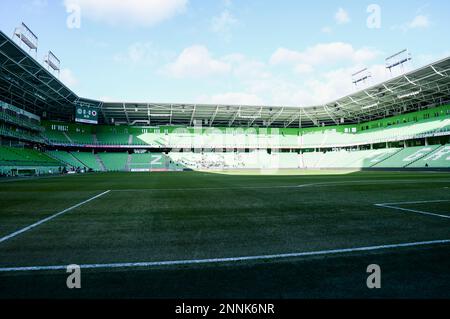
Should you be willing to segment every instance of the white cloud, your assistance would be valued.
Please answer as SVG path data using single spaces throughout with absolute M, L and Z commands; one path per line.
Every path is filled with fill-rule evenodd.
M 238 21 L 232 14 L 229 10 L 224 10 L 220 15 L 212 18 L 211 25 L 211 30 L 215 33 L 220 34 L 224 36 L 226 40 L 230 40 L 231 38 L 231 32 L 234 27 L 238 25 Z
M 222 60 L 230 65 L 232 69 L 232 74 L 239 80 L 246 80 L 254 78 L 265 78 L 270 77 L 270 73 L 266 69 L 267 67 L 265 63 L 255 60 L 247 58 L 244 54 L 232 54 L 222 58 Z
M 302 73 L 311 72 L 314 66 L 324 66 L 339 62 L 346 62 L 354 64 L 359 64 L 367 62 L 377 57 L 380 53 L 380 52 L 366 48 L 355 49 L 351 44 L 340 42 L 330 42 L 332 43 L 318 44 L 303 51 L 296 51 L 284 48 L 280 48 L 275 51 L 270 60 L 271 65 L 290 64 L 296 66 L 296 71 Z
M 23 9 L 29 12 L 38 13 L 42 13 L 48 6 L 48 0 L 30 0 L 28 1 L 23 1 L 22 6 Z
M 313 66 L 312 66 L 308 64 L 297 64 L 294 69 L 294 71 L 298 74 L 303 74 L 312 73 L 314 70 Z
M 60 70 L 60 80 L 69 87 L 73 87 L 78 85 L 78 80 L 70 69 L 64 68 Z
M 346 24 L 350 22 L 350 18 L 348 12 L 342 8 L 339 8 L 335 15 L 335 20 L 337 24 Z
M 47 7 L 48 5 L 48 1 L 46 0 L 34 0 L 31 2 L 32 6 L 43 8 L 41 7 Z
M 223 0 L 223 5 L 226 7 L 231 7 L 233 5 L 232 0 Z
M 93 20 L 114 25 L 119 25 L 123 24 L 135 26 L 152 26 L 183 12 L 188 4 L 188 0 L 102 0 L 64 0 L 66 7 L 73 5 L 78 5 L 81 9 L 82 18 L 86 17 Z
M 429 27 L 430 27 L 431 23 L 429 17 L 425 15 L 420 14 L 416 16 L 415 15 L 414 19 L 402 25 L 395 25 L 390 29 L 396 30 L 400 30 L 404 32 L 406 32 L 413 29 L 425 29 Z
M 333 32 L 332 28 L 327 26 L 326 26 L 322 28 L 321 31 L 322 33 L 329 34 Z
M 408 28 L 410 29 L 421 28 L 425 28 L 429 27 L 430 23 L 428 16 L 422 15 L 418 15 L 408 24 Z
M 167 51 L 163 51 L 156 47 L 150 42 L 137 42 L 132 44 L 128 47 L 126 52 L 119 53 L 114 55 L 113 60 L 118 63 L 133 65 L 154 65 L 158 63 L 161 59 L 168 59 L 172 54 Z
M 169 64 L 162 68 L 161 72 L 172 77 L 179 78 L 196 78 L 207 77 L 213 75 L 224 75 L 230 73 L 231 69 L 231 65 L 219 59 L 214 59 L 206 47 L 199 45 L 195 45 L 185 49 L 177 58 L 174 62 Z
M 307 106 L 319 105 L 330 102 L 336 99 L 346 95 L 354 91 L 351 79 L 351 75 L 354 70 L 353 68 L 340 68 L 321 74 L 315 74 L 306 78 L 301 82 L 293 83 L 283 79 L 277 79 L 269 81 L 265 85 L 267 91 L 269 89 L 270 103 L 274 105 L 287 105 L 304 107 Z M 261 85 L 261 90 L 265 87 Z
M 202 96 L 198 98 L 199 103 L 212 104 L 220 104 L 241 105 L 262 105 L 263 103 L 262 99 L 256 95 L 247 93 L 239 92 L 227 92 L 229 93 L 218 94 L 211 96 Z

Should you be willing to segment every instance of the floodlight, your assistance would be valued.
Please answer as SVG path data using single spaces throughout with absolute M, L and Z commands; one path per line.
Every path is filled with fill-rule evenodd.
M 36 55 L 37 54 L 38 44 L 38 38 L 25 23 L 22 22 L 22 23 L 19 27 L 15 28 L 14 32 L 13 37 L 16 37 L 24 44 L 29 48 L 29 51 L 35 51 Z
M 60 66 L 61 64 L 59 59 L 50 51 L 49 50 L 47 54 L 44 58 L 44 62 L 48 65 L 48 67 L 55 71 L 59 73 L 60 71 Z

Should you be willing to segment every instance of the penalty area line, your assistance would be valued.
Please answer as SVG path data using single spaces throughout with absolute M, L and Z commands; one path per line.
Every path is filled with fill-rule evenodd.
M 88 203 L 109 193 L 110 193 L 110 189 L 89 199 L 79 203 L 73 206 L 53 215 L 48 217 L 28 226 L 8 235 L 4 237 L 0 238 L 0 243 L 2 243 L 21 234 L 39 226 L 64 214 L 77 208 Z
M 418 214 L 436 217 L 448 219 L 450 219 L 450 215 L 445 215 L 428 212 L 419 210 L 411 209 L 400 207 L 397 206 L 400 205 L 407 205 L 418 204 L 435 203 L 450 202 L 450 200 L 432 200 L 428 201 L 419 201 L 403 202 L 391 203 L 387 203 L 373 204 L 378 207 L 392 209 L 401 211 L 406 212 L 410 212 Z
M 246 261 L 277 260 L 291 258 L 326 255 L 334 255 L 358 252 L 369 252 L 373 251 L 412 247 L 450 244 L 450 239 L 445 240 L 441 240 L 414 242 L 398 244 L 383 245 L 362 247 L 342 249 L 325 250 L 317 251 L 295 253 L 267 255 L 224 258 L 202 259 L 170 261 L 150 262 L 122 263 L 94 264 L 89 264 L 79 265 L 81 269 L 107 269 L 130 268 L 147 268 L 165 266 L 189 265 L 202 264 L 234 263 Z M 18 267 L 0 268 L 0 273 L 15 272 L 40 271 L 65 270 L 67 269 L 67 265 L 57 265 L 53 266 L 40 266 Z

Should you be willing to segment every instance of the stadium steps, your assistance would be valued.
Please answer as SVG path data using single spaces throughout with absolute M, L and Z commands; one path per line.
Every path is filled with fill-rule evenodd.
M 96 134 L 92 134 L 92 139 L 95 145 L 99 145 L 99 142 Z
M 46 155 L 59 162 L 65 165 L 66 166 L 70 167 L 74 167 L 73 165 L 62 158 L 60 158 L 56 156 L 51 152 L 46 152 Z
M 106 172 L 107 170 L 105 165 L 103 161 L 99 156 L 98 154 L 94 154 L 94 156 L 98 164 L 101 169 L 102 172 Z M 95 143 L 95 140 L 94 141 Z
M 70 144 L 74 144 L 73 141 L 66 132 L 63 132 L 63 134 L 70 143 Z
M 443 147 L 437 147 L 437 148 L 433 150 L 430 152 L 423 154 L 424 155 L 420 157 L 404 166 L 402 167 L 405 168 L 411 165 L 416 162 L 421 160 L 426 157 L 434 153 L 438 150 L 442 148 Z
M 399 148 L 397 152 L 392 153 L 391 155 L 379 162 L 375 163 L 369 167 L 372 168 L 383 163 L 384 162 L 389 160 L 393 157 L 395 156 L 402 151 L 403 151 L 403 148 Z
M 128 155 L 125 167 L 125 171 L 130 171 L 132 158 L 131 154 L 128 154 Z
M 81 163 L 83 167 L 88 168 L 90 167 L 84 162 L 84 161 L 80 159 L 71 152 L 68 153 L 75 159 L 73 160 L 75 160 Z

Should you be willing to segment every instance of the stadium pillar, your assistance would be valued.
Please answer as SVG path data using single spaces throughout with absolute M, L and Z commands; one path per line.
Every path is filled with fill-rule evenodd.
M 374 149 L 374 145 L 372 144 L 370 144 L 370 150 L 373 150 Z
M 429 142 L 428 138 L 425 138 L 425 146 L 429 146 Z

